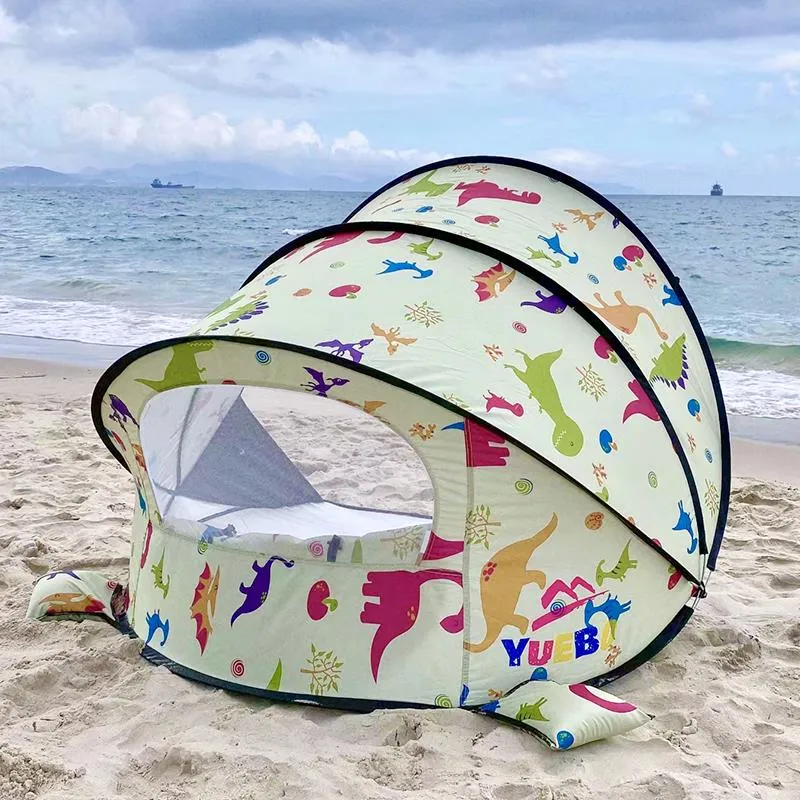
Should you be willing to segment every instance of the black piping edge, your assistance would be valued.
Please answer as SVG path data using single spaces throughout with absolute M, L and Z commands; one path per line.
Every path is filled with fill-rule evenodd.
M 694 611 L 694 607 L 687 604 L 682 607 L 675 616 L 659 634 L 641 651 L 635 656 L 618 667 L 602 675 L 583 681 L 587 685 L 600 688 L 631 672 L 650 660 L 673 640 L 688 622 Z
M 641 386 L 659 413 L 661 422 L 669 437 L 683 470 L 694 509 L 698 532 L 700 554 L 708 554 L 704 522 L 698 489 L 683 446 L 669 417 L 642 370 L 615 334 L 602 319 L 590 312 L 580 300 L 550 277 L 519 259 L 493 247 L 449 231 L 440 231 L 411 223 L 371 222 L 343 223 L 314 230 L 288 243 L 271 254 L 248 278 L 240 289 L 252 281 L 271 264 L 308 243 L 344 231 L 400 231 L 404 233 L 428 236 L 460 246 L 504 263 L 568 302 L 571 308 L 593 329 L 614 347 L 615 352 Z
M 180 664 L 165 656 L 146 644 L 140 652 L 141 656 L 156 666 L 164 666 L 178 676 L 219 689 L 235 693 L 246 694 L 272 701 L 316 706 L 322 708 L 361 713 L 370 713 L 377 710 L 401 710 L 405 709 L 442 710 L 441 706 L 410 701 L 369 700 L 363 699 L 283 692 L 238 684 L 193 670 Z M 550 748 L 556 750 L 562 749 L 541 731 L 518 722 L 512 718 L 482 710 L 482 706 L 458 706 L 461 710 L 495 718 L 501 721 L 534 736 Z
M 706 565 L 709 570 L 714 570 L 724 534 L 729 510 L 731 482 L 731 454 L 729 425 L 718 375 L 710 347 L 696 315 L 677 278 L 650 240 L 625 213 L 603 195 L 577 179 L 552 167 L 513 157 L 477 155 L 439 160 L 413 169 L 387 183 L 364 200 L 343 221 L 348 222 L 371 202 L 385 192 L 419 174 L 444 167 L 470 163 L 485 163 L 507 165 L 541 174 L 565 184 L 587 196 L 622 222 L 641 243 L 658 265 L 673 290 L 679 297 L 702 350 L 713 388 L 720 421 L 722 470 L 720 493 L 721 499 L 716 528 Z
M 687 581 L 704 591 L 704 583 L 701 577 L 694 576 L 678 561 L 608 503 L 567 473 L 530 447 L 468 411 L 428 391 L 382 371 L 361 363 L 345 361 L 332 355 L 301 345 L 251 337 L 217 336 L 186 336 L 167 339 L 145 345 L 128 352 L 110 366 L 100 377 L 93 393 L 91 406 L 93 419 L 100 438 L 126 470 L 131 471 L 122 456 L 110 442 L 102 424 L 101 403 L 109 386 L 129 365 L 145 355 L 180 344 L 201 340 L 227 342 L 267 347 L 294 353 L 329 363 L 384 382 L 432 402 L 458 416 L 470 420 L 502 437 L 590 496 L 611 513 L 640 540 L 674 566 Z

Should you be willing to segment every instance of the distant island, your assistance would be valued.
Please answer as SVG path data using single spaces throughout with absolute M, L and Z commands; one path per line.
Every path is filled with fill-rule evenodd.
M 143 188 L 251 189 L 256 190 L 309 190 L 372 193 L 395 176 L 378 174 L 370 178 L 349 179 L 338 175 L 322 173 L 299 177 L 268 167 L 251 163 L 186 161 L 163 164 L 137 164 L 127 168 L 111 169 L 85 169 L 76 173 L 60 172 L 38 166 L 16 166 L 0 167 L 0 187 L 77 187 L 81 186 Z M 641 189 L 623 184 L 598 182 L 592 184 L 592 188 L 606 195 L 625 195 L 644 194 Z M 168 179 L 159 185 L 153 179 L 153 175 L 167 175 Z

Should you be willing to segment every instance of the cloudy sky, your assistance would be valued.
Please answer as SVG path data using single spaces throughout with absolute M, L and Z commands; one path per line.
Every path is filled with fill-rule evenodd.
M 440 156 L 482 153 L 506 154 L 548 163 L 590 182 L 620 182 L 654 192 L 706 193 L 712 181 L 722 181 L 728 193 L 800 194 L 800 0 L 613 0 L 337 0 L 0 0 L 0 164 L 35 164 L 65 170 L 194 159 L 261 163 L 298 173 L 324 171 L 338 174 L 393 175 Z

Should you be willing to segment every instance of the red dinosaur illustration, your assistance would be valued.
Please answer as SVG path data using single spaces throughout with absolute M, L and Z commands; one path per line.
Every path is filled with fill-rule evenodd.
M 443 569 L 427 569 L 414 572 L 403 570 L 367 573 L 367 582 L 361 587 L 364 597 L 377 597 L 378 603 L 365 602 L 359 620 L 365 624 L 374 624 L 378 626 L 373 637 L 370 655 L 373 678 L 377 682 L 380 661 L 388 645 L 397 638 L 410 631 L 418 618 L 422 584 L 432 580 L 448 580 L 462 586 L 462 575 L 458 571 Z M 458 612 L 441 620 L 439 624 L 447 633 L 458 633 L 464 629 L 464 613 L 463 605 Z
M 346 243 L 353 240 L 361 235 L 362 231 L 346 231 L 335 234 L 325 238 L 315 244 L 308 254 L 303 257 L 298 263 L 302 263 L 309 258 L 323 251 Z
M 655 421 L 659 420 L 660 416 L 653 403 L 647 395 L 641 385 L 635 379 L 627 384 L 629 388 L 636 398 L 636 399 L 629 402 L 624 410 L 622 418 L 623 423 L 632 416 L 639 414 Z

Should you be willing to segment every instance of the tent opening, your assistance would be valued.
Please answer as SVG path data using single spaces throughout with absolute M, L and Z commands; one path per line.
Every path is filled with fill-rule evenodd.
M 418 526 L 429 532 L 432 524 L 434 490 L 427 470 L 407 441 L 369 411 L 328 399 L 288 390 L 234 385 L 204 385 L 176 388 L 155 395 L 146 406 L 140 420 L 142 449 L 161 517 L 179 530 L 182 522 L 203 523 L 227 538 L 245 536 L 250 544 L 261 536 L 280 534 L 306 540 L 326 535 L 361 536 L 378 532 L 391 532 Z

